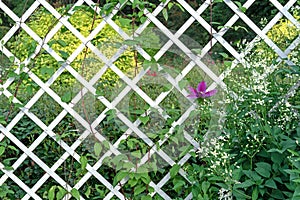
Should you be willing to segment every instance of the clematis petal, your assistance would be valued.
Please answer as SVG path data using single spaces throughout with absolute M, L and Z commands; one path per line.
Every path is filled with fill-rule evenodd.
M 203 95 L 202 93 L 203 98 L 210 97 L 216 94 L 217 92 L 217 90 L 215 89 L 204 93 Z
M 188 87 L 190 91 L 190 95 L 189 93 L 188 97 L 193 98 L 198 98 L 199 97 L 198 93 L 196 89 L 192 87 Z
M 197 89 L 198 93 L 199 92 L 205 93 L 206 89 L 207 85 L 206 87 L 206 83 L 207 82 L 203 81 L 199 83 Z

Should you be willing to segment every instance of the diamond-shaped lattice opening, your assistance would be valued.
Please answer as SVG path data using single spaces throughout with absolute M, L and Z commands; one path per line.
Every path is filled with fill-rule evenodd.
M 174 44 L 167 50 L 167 51 L 159 60 L 160 67 L 162 67 L 162 71 L 166 73 L 167 73 L 174 78 L 180 74 L 182 70 L 183 69 L 190 63 L 191 59 L 181 50 Z
M 98 180 L 93 176 L 92 177 L 88 179 L 85 183 L 79 190 L 81 196 L 86 199 L 104 199 L 104 198 L 108 193 L 109 191 L 105 185 L 104 185 Z
M 20 2 L 14 1 L 5 1 L 5 5 L 11 9 L 18 17 L 21 17 L 26 11 L 33 3 L 35 1 L 29 0 L 31 1 L 23 1 L 25 2 L 21 1 Z
M 89 50 L 84 49 L 76 58 L 71 64 L 72 67 L 84 78 L 88 81 L 89 81 L 98 73 L 102 71 L 105 66 L 104 62 L 95 54 L 88 49 Z
M 148 173 L 152 181 L 156 184 L 158 184 L 162 179 L 169 171 L 171 167 L 169 165 L 166 160 L 164 160 L 161 156 L 156 153 L 154 153 L 147 161 L 148 164 L 149 162 L 151 166 L 152 164 L 151 170 L 149 170 L 149 173 Z
M 67 114 L 57 125 L 54 129 L 53 131 L 56 135 L 56 137 L 58 140 L 62 140 L 65 142 L 66 142 L 70 147 L 73 143 L 80 135 L 85 130 L 80 123 L 75 120 L 70 114 Z
M 45 163 L 45 164 L 50 167 L 54 165 L 54 164 L 63 154 L 65 152 L 63 148 L 56 142 L 51 138 L 48 136 L 39 144 L 38 148 L 37 146 L 33 152 Z
M 145 112 L 149 107 L 149 104 L 140 96 L 135 92 L 131 91 L 122 99 L 122 101 L 117 105 L 117 109 L 119 109 L 127 118 L 133 122 L 139 118 L 140 114 Z
M 285 51 L 292 42 L 298 37 L 300 33 L 300 29 L 296 29 L 298 28 L 290 21 L 286 18 L 284 17 L 275 25 L 268 31 L 267 36 L 283 51 Z
M 42 121 L 47 125 L 49 125 L 56 117 L 62 110 L 62 107 L 51 97 L 48 94 L 44 93 L 39 99 L 30 109 L 31 112 L 33 113 Z
M 64 187 L 62 186 L 56 181 L 51 177 L 50 176 L 38 190 L 37 190 L 36 194 L 37 194 L 41 197 L 45 196 L 49 191 L 51 187 L 57 187 L 56 190 L 56 192 L 61 191 L 63 192 L 64 190 L 66 193 L 66 190 L 62 188 Z M 48 198 L 48 196 L 45 197 Z
M 153 56 L 162 48 L 163 44 L 164 43 L 168 41 L 167 39 L 168 39 L 160 29 L 153 27 L 154 25 L 152 24 L 150 25 L 148 25 L 148 27 L 144 29 L 142 33 L 140 33 L 135 39 L 134 37 L 134 41 L 136 41 L 139 47 L 140 47 L 149 54 L 152 58 L 153 60 Z M 138 54 L 138 60 L 142 59 L 141 60 L 140 62 L 143 62 L 143 56 L 140 54 Z
M 32 188 L 45 173 L 45 171 L 32 160 L 29 158 L 27 158 L 14 172 L 15 175 L 27 185 Z
M 214 44 L 213 47 L 209 49 L 209 52 L 204 55 L 201 59 L 202 62 L 208 67 L 217 75 L 218 75 L 218 72 L 224 70 L 224 67 L 228 67 L 226 66 L 230 64 L 228 63 L 235 58 L 227 49 L 218 42 Z M 245 47 L 240 45 L 239 50 L 241 50 Z M 208 43 L 209 47 L 211 47 L 210 43 L 209 45 Z
M 6 122 L 7 123 L 11 122 L 11 121 L 20 111 L 18 107 L 17 106 L 13 106 L 13 104 L 11 104 L 8 98 L 3 94 L 1 94 L 0 97 L 0 103 L 1 101 L 0 108 L 0 115 Z M 5 125 L 4 123 L 1 125 Z
M 106 107 L 102 104 L 100 100 L 97 99 L 94 95 L 89 92 L 87 93 L 83 96 L 81 95 L 82 93 L 80 92 L 81 97 L 80 101 L 77 102 L 73 109 L 84 119 L 91 124 L 104 110 Z
M 91 41 L 93 45 L 97 47 L 100 52 L 108 59 L 111 59 L 113 55 L 115 55 L 120 47 L 123 45 L 124 40 L 120 34 L 116 31 L 108 24 L 106 24 L 96 36 Z M 127 31 L 126 27 L 122 27 L 120 23 L 116 22 L 121 27 L 123 31 Z
M 76 149 L 76 152 L 81 156 L 86 156 L 88 160 L 88 164 L 92 166 L 96 164 L 97 161 L 108 151 L 109 151 L 109 143 L 106 141 L 99 141 L 98 137 L 99 137 L 97 133 L 90 133 L 81 143 Z
M 167 115 L 168 114 L 171 118 L 167 121 L 169 121 L 168 124 L 169 124 L 173 123 L 171 122 L 177 120 L 186 110 L 191 104 L 187 98 L 181 94 L 178 90 L 174 89 L 168 94 L 168 96 L 158 105 L 163 108 Z
M 209 41 L 211 37 L 209 32 L 197 21 L 194 21 L 184 33 L 184 37 L 187 38 L 192 38 L 190 39 L 194 41 L 193 43 L 197 42 L 200 46 L 204 47 Z M 187 43 L 186 45 L 188 45 Z M 184 43 L 184 40 L 183 41 Z
M 134 164 L 135 165 L 140 163 L 142 157 L 147 154 L 147 152 L 149 148 L 149 147 L 143 140 L 146 138 L 139 138 L 136 134 L 132 133 L 130 136 L 125 139 L 123 139 L 120 143 L 118 147 L 119 151 L 123 153 L 127 158 L 122 161 L 126 160 Z
M 17 159 L 19 158 L 22 153 L 22 151 L 10 140 L 6 138 L 4 138 L 1 142 L 1 146 L 2 144 L 5 148 L 6 146 L 5 151 L 1 156 L 1 162 L 4 166 L 6 168 L 9 170 Z
M 188 196 L 191 191 L 190 183 L 179 174 L 178 174 L 173 178 L 171 178 L 167 183 L 166 182 L 162 188 L 163 191 L 168 194 L 171 199 L 179 198 L 183 198 L 183 199 L 187 196 Z
M 2 21 L 2 26 L 0 26 L 0 38 L 1 40 L 3 36 L 4 38 L 4 36 L 10 29 L 15 23 L 9 16 L 4 14 L 4 13 L 1 12 L 0 14 Z
M 10 50 L 12 54 L 22 62 L 35 52 L 36 48 L 38 44 L 29 34 L 22 29 L 19 29 L 18 33 L 8 41 L 5 45 L 6 46 L 8 50 Z M 33 67 L 33 62 L 30 63 L 28 67 L 29 68 Z
M 8 74 L 11 70 L 11 69 L 13 66 L 13 64 L 9 58 L 5 55 L 1 53 L 0 56 L 0 84 L 4 84 L 4 83 L 8 78 Z
M 111 160 L 116 156 L 112 155 L 108 157 L 106 157 L 103 161 L 103 163 L 100 168 L 97 169 L 97 172 L 103 176 L 108 182 L 113 183 L 114 177 L 115 177 L 117 173 L 114 167 L 109 164 L 111 161 Z
M 234 23 L 224 35 L 223 38 L 238 52 L 245 48 L 247 44 L 244 44 L 248 42 L 249 42 L 255 38 L 257 34 L 242 20 L 240 19 Z
M 201 16 L 208 24 L 212 24 L 212 27 L 217 31 L 224 27 L 225 25 L 234 14 L 234 12 L 224 3 L 213 3 L 212 8 L 212 10 L 210 6 L 206 8 L 206 9 L 201 15 Z M 223 12 L 218 12 L 221 10 Z M 198 37 L 198 35 L 195 36 Z M 199 38 L 200 40 L 202 39 L 200 38 Z M 202 34 L 203 36 L 203 33 Z
M 130 50 L 126 50 L 128 51 L 123 52 L 114 63 L 115 66 L 120 70 L 128 77 L 132 79 L 136 76 L 136 74 L 140 71 L 142 67 L 135 55 L 133 51 Z
M 178 131 L 173 134 L 170 137 L 161 147 L 161 148 L 173 161 L 177 162 L 189 152 L 193 147 L 184 137 L 184 135 L 182 131 Z
M 96 128 L 97 131 L 109 141 L 112 143 L 115 143 L 119 138 L 122 135 L 127 131 L 128 127 L 117 117 L 115 112 L 113 111 L 115 110 L 110 110 L 105 114 L 107 115 L 99 124 Z
M 62 59 L 66 60 L 78 47 L 81 43 L 81 42 L 67 27 L 63 26 L 62 26 L 51 39 L 48 43 L 48 44 Z
M 22 104 L 24 106 L 27 104 L 38 90 L 39 88 L 37 84 L 30 78 L 27 76 L 29 75 L 24 72 L 20 75 L 21 79 L 20 81 L 15 81 L 7 88 L 10 93 L 16 97 Z M 17 78 L 19 75 L 16 74 Z
M 79 93 L 81 89 L 81 85 L 76 79 L 76 78 L 67 71 L 64 71 L 55 81 L 50 87 L 58 96 L 60 96 L 62 101 L 66 103 L 70 103 L 73 98 Z
M 271 21 L 274 16 L 279 12 L 275 6 L 269 2 L 265 1 L 264 2 L 260 1 L 254 1 L 254 3 L 246 10 L 245 14 L 261 29 L 263 29 L 269 21 Z M 283 3 L 283 1 L 280 1 L 280 3 Z M 287 3 L 287 0 L 283 0 L 286 1 Z M 282 4 L 283 6 L 285 5 L 283 4 Z
M 49 81 L 48 80 L 55 72 L 60 66 L 60 64 L 47 52 L 44 49 L 40 51 L 40 52 L 35 58 L 34 60 L 32 59 L 28 67 L 29 68 L 32 70 L 30 71 L 36 74 L 43 82 Z
M 21 118 L 21 119 L 14 127 L 11 131 L 11 133 L 19 139 L 25 146 L 29 147 L 35 140 L 43 131 L 39 126 L 34 123 L 30 118 L 25 115 Z
M 158 140 L 163 138 L 164 136 L 168 131 L 170 127 L 169 121 L 164 118 L 157 110 L 153 109 L 151 109 L 151 113 L 150 113 L 145 116 L 140 116 L 139 118 L 141 122 L 139 126 L 139 129 L 147 135 L 153 142 L 157 142 Z
M 85 168 L 83 169 L 80 163 L 75 160 L 74 158 L 69 156 L 58 168 L 55 172 L 59 176 L 64 180 L 71 186 L 74 187 L 74 186 L 87 172 L 87 170 Z
M 189 12 L 184 12 L 180 9 L 184 7 L 174 6 L 170 9 L 168 9 L 168 20 L 165 19 L 163 12 L 160 12 L 157 17 L 164 25 L 164 26 L 170 30 L 172 30 L 176 31 L 180 28 L 181 28 L 184 23 L 188 20 L 191 15 L 190 16 Z
M 199 82 L 204 81 L 206 82 L 208 88 L 214 81 L 206 74 L 206 72 L 201 69 L 198 65 L 195 65 L 183 79 L 188 81 L 188 83 L 185 88 L 186 90 L 188 85 L 189 86 L 196 88 Z M 208 63 L 207 67 L 209 67 L 211 71 L 213 71 L 217 76 L 218 74 L 218 67 L 214 64 L 216 63 L 210 64 L 215 61 L 211 61 L 211 59 L 207 58 L 209 59 L 204 58 L 203 62 L 204 62 Z
M 83 4 L 73 13 L 72 14 L 68 20 L 84 37 L 87 37 L 98 25 L 102 20 L 99 18 L 101 18 L 98 14 L 94 13 L 94 11 L 92 8 L 85 4 Z M 95 19 L 94 17 L 95 14 Z
M 57 23 L 58 22 L 56 18 L 48 11 L 43 7 L 41 5 L 40 7 L 36 9 L 26 22 L 26 23 L 39 37 L 44 38 Z
M 19 185 L 9 178 L 8 178 L 5 183 L 1 185 L 2 187 L 6 188 L 9 192 L 6 197 L 9 199 L 19 199 L 23 198 L 26 194 L 26 193 Z
M 137 84 L 153 101 L 159 97 L 163 92 L 166 92 L 170 90 L 171 87 L 172 89 L 172 84 L 165 79 L 162 72 L 158 72 L 150 70 L 149 70 Z
M 109 69 L 108 69 L 97 82 L 95 85 L 96 90 L 96 94 L 100 96 L 103 96 L 110 101 L 113 101 L 127 85 L 113 70 Z

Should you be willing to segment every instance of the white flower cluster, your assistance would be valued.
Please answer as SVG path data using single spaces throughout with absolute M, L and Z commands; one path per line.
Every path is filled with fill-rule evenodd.
M 222 200 L 232 200 L 233 198 L 232 192 L 229 190 L 227 190 L 223 188 L 221 188 L 218 193 L 219 194 L 219 198 L 217 199 Z

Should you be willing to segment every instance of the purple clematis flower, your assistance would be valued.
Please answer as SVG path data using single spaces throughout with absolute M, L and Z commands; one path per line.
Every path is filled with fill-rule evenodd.
M 210 97 L 216 94 L 217 92 L 217 90 L 215 89 L 210 91 L 206 91 L 207 85 L 206 87 L 206 83 L 207 82 L 203 81 L 198 84 L 197 88 L 189 87 L 190 93 L 188 96 L 188 97 L 193 98 L 205 98 Z

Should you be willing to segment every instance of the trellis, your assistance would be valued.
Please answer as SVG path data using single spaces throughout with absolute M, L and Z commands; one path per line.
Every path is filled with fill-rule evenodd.
M 9 178 L 27 193 L 22 199 L 43 199 L 35 192 L 51 177 L 69 192 L 73 188 L 80 189 L 92 176 L 108 188 L 109 192 L 104 199 L 110 199 L 114 196 L 120 199 L 124 199 L 120 185 L 114 186 L 108 181 L 96 170 L 101 167 L 103 159 L 108 156 L 122 154 L 118 149 L 119 142 L 133 132 L 150 147 L 150 155 L 158 154 L 168 165 L 172 166 L 177 163 L 166 153 L 155 145 L 153 141 L 138 128 L 142 121 L 138 120 L 133 123 L 121 112 L 115 107 L 132 89 L 152 107 L 157 108 L 162 114 L 163 110 L 159 105 L 170 93 L 162 93 L 153 101 L 137 84 L 148 71 L 143 69 L 135 78 L 131 79 L 115 66 L 114 62 L 128 47 L 125 43 L 111 59 L 106 58 L 90 41 L 108 24 L 126 40 L 132 39 L 133 35 L 127 35 L 112 19 L 123 5 L 118 4 L 110 14 L 92 31 L 88 37 L 84 37 L 68 20 L 68 16 L 61 16 L 46 0 L 36 0 L 20 18 L 0 0 L 0 8 L 16 23 L 1 40 L 1 51 L 8 57 L 15 56 L 4 46 L 16 33 L 20 27 L 24 30 L 39 44 L 34 54 L 30 55 L 23 63 L 27 66 L 41 48 L 45 49 L 56 61 L 63 61 L 62 65 L 47 82 L 43 82 L 26 67 L 23 69 L 40 88 L 37 92 L 20 111 L 7 126 L 0 125 L 0 142 L 6 137 L 22 150 L 23 154 L 12 165 L 13 170 L 6 170 L 1 162 L 0 168 L 4 175 L 0 177 L 1 186 Z M 170 1 L 167 0 L 151 12 L 146 9 L 142 10 L 148 19 L 136 29 L 135 34 L 140 34 L 152 23 L 169 39 L 154 57 L 158 61 L 170 47 L 174 44 L 192 60 L 175 79 L 168 75 L 164 77 L 172 85 L 174 90 L 178 90 L 184 96 L 188 95 L 187 91 L 180 89 L 178 84 L 193 68 L 200 67 L 214 82 L 208 89 L 213 89 L 218 85 L 227 88 L 223 80 L 230 71 L 223 72 L 219 77 L 201 61 L 202 57 L 208 53 L 212 46 L 219 42 L 235 59 L 232 64 L 231 70 L 240 63 L 247 65 L 244 58 L 251 49 L 242 53 L 237 52 L 223 36 L 226 32 L 231 31 L 227 27 L 233 26 L 239 19 L 243 20 L 257 36 L 248 46 L 252 46 L 259 37 L 279 55 L 277 60 L 286 62 L 290 65 L 294 64 L 288 58 L 289 53 L 298 46 L 300 39 L 299 35 L 286 50 L 282 51 L 274 42 L 267 37 L 266 33 L 284 16 L 300 30 L 300 24 L 288 11 L 298 0 L 289 0 L 285 5 L 281 5 L 277 0 L 269 0 L 279 11 L 274 17 L 262 30 L 231 0 L 224 0 L 225 4 L 235 13 L 228 21 L 220 31 L 214 30 L 200 15 L 208 9 L 211 1 L 207 0 L 195 10 L 184 0 L 176 0 L 191 16 L 175 34 L 169 31 L 157 17 Z M 72 187 L 55 172 L 69 156 L 80 162 L 80 157 L 75 150 L 92 131 L 100 142 L 107 140 L 95 128 L 106 116 L 106 112 L 111 109 L 116 109 L 118 118 L 129 127 L 115 144 L 109 143 L 110 149 L 92 166 L 88 164 L 86 168 L 88 172 Z M 117 97 L 111 102 L 102 96 L 98 98 L 107 108 L 90 124 L 74 110 L 73 106 L 81 100 L 82 96 L 89 92 L 96 96 L 95 84 L 108 68 L 112 69 L 127 85 Z M 89 82 L 69 65 L 82 51 L 86 46 L 106 64 Z M 63 25 L 74 34 L 82 43 L 68 58 L 66 63 L 47 43 Z M 63 102 L 60 96 L 53 91 L 50 87 L 54 82 L 64 71 L 69 71 L 84 87 L 81 92 L 76 95 L 69 104 Z M 213 39 L 202 48 L 201 55 L 195 54 L 179 39 L 194 22 L 197 22 L 213 35 Z M 56 24 L 43 40 L 29 27 L 25 23 L 39 6 L 42 6 L 61 22 Z M 63 141 L 57 141 L 56 134 L 53 130 L 68 113 L 86 129 L 77 140 L 70 146 Z M 40 98 L 45 93 L 52 97 L 63 109 L 48 126 L 29 110 Z M 37 124 L 43 131 L 37 139 L 28 147 L 10 132 L 25 115 Z M 45 164 L 33 151 L 48 135 L 58 143 L 65 152 L 51 167 Z M 28 157 L 46 172 L 32 188 L 28 186 L 13 173 Z M 158 194 L 165 199 L 171 199 L 162 188 L 171 177 L 169 173 L 157 183 L 151 182 L 150 186 L 154 188 L 152 195 Z M 14 95 L 7 88 L 15 82 L 14 78 L 10 78 L 4 83 L 0 83 L 0 95 L 5 95 L 8 99 Z M 179 119 L 173 123 L 173 128 L 188 119 L 190 112 L 195 108 L 192 104 Z M 93 6 L 94 2 L 90 0 L 78 0 L 73 7 L 86 3 L 99 14 L 100 10 Z M 186 132 L 185 137 L 196 150 L 200 145 Z M 145 59 L 150 60 L 150 56 L 140 46 L 136 49 Z M 188 152 L 177 164 L 182 165 L 188 161 L 191 156 Z M 256 0 L 249 0 L 243 5 L 247 10 Z M 142 156 L 140 164 L 147 162 L 149 154 Z M 169 139 L 167 134 L 164 139 L 159 141 L 159 146 Z M 186 178 L 185 170 L 180 169 L 179 174 Z M 125 178 L 119 183 L 124 184 L 129 180 Z M 13 102 L 17 103 L 21 102 L 17 98 L 13 98 Z M 191 193 L 184 199 L 193 199 Z M 65 199 L 70 199 L 71 195 L 67 194 Z M 20 64 L 20 60 L 15 61 Z

